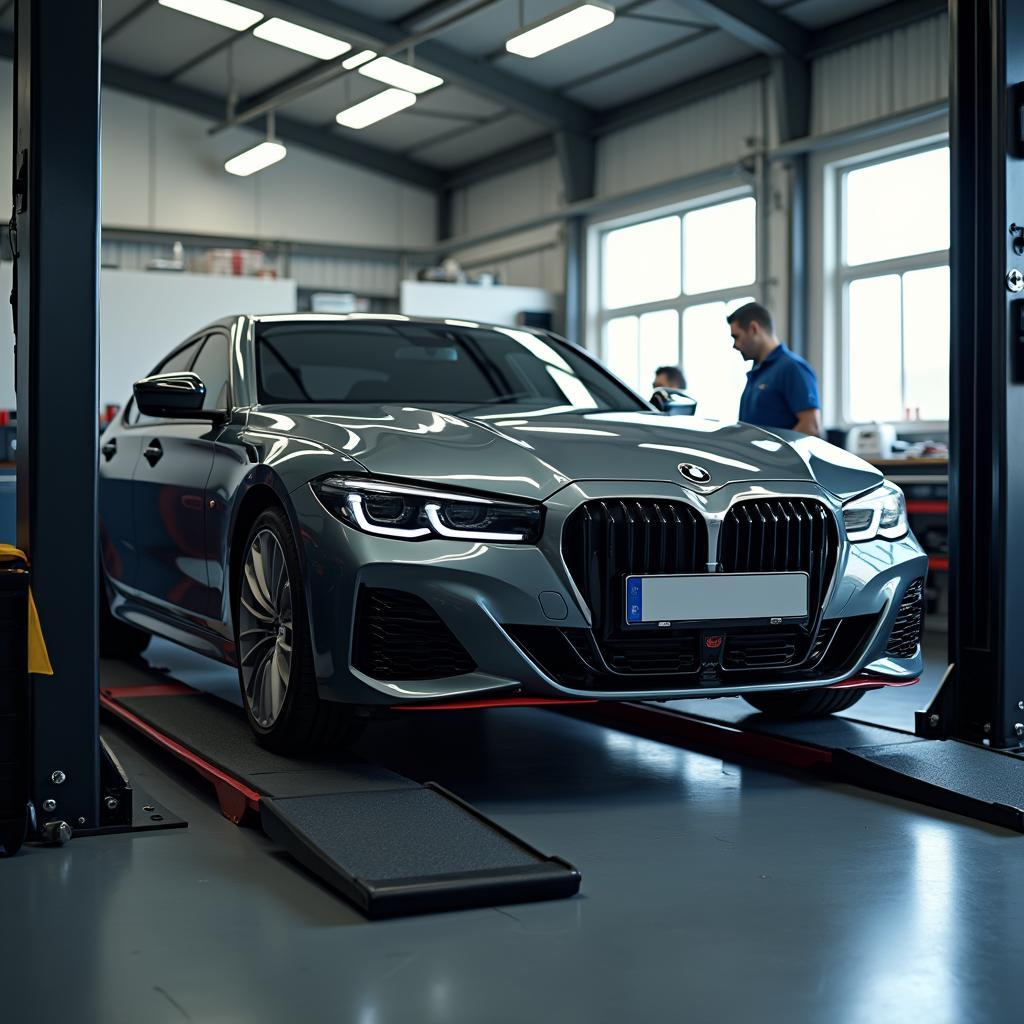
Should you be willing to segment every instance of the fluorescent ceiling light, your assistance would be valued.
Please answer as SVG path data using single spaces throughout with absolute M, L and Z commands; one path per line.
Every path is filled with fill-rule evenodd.
M 262 12 L 225 0 L 159 0 L 160 5 L 200 18 L 237 31 L 247 30 L 262 19 Z
M 364 128 L 403 109 L 410 106 L 416 102 L 416 95 L 394 87 L 373 96 L 338 113 L 336 119 L 339 124 L 354 129 Z
M 256 26 L 253 30 L 253 36 L 322 60 L 332 60 L 352 49 L 351 44 L 279 18 L 274 17 Z
M 376 51 L 365 49 L 345 59 L 342 63 L 343 68 L 350 69 L 358 67 L 373 59 L 377 56 Z
M 506 43 L 507 51 L 524 57 L 533 58 L 566 44 L 612 23 L 615 17 L 615 10 L 602 3 L 575 4 L 559 13 L 537 22 L 509 39 Z
M 419 94 L 426 92 L 443 84 L 442 78 L 388 57 L 381 57 L 359 69 L 361 74 L 396 88 Z
M 286 147 L 279 142 L 267 140 L 241 153 L 225 162 L 224 168 L 228 173 L 239 176 L 248 176 L 269 166 L 283 159 L 286 154 Z

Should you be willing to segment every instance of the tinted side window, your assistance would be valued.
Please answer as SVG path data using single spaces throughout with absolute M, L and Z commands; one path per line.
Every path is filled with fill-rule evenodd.
M 191 368 L 203 381 L 207 388 L 204 410 L 227 410 L 229 402 L 228 390 L 229 368 L 228 339 L 222 334 L 216 333 L 208 336 L 203 347 Z
M 199 338 L 189 343 L 183 348 L 169 357 L 147 376 L 151 376 L 160 373 L 182 372 L 188 370 L 202 340 Z M 126 419 L 130 426 L 141 423 L 158 422 L 154 418 L 141 415 L 133 399 Z

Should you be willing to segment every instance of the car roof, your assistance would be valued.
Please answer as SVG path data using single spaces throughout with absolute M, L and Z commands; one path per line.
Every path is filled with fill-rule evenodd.
M 453 318 L 435 318 L 386 313 L 350 313 L 332 314 L 310 313 L 267 314 L 249 315 L 253 321 L 261 323 L 274 323 L 335 322 L 339 323 L 356 322 L 404 322 L 416 324 L 488 329 L 523 330 L 530 333 L 543 333 L 534 328 L 517 325 L 504 325 Z

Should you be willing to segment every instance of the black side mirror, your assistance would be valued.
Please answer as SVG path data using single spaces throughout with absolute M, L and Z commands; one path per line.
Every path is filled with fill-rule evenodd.
M 698 401 L 683 390 L 669 387 L 659 387 L 654 392 L 650 400 L 653 406 L 667 416 L 685 415 L 694 416 Z
M 133 392 L 138 409 L 143 415 L 160 418 L 211 419 L 222 418 L 223 414 L 220 410 L 203 410 L 206 397 L 206 386 L 198 375 L 190 372 L 180 372 L 156 375 L 138 380 L 133 386 Z

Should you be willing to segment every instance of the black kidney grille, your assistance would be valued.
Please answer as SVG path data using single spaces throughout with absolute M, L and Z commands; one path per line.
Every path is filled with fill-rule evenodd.
M 797 498 L 744 501 L 733 505 L 724 519 L 719 544 L 719 560 L 725 573 L 807 571 L 809 578 L 809 608 L 812 620 L 816 618 L 822 607 L 837 563 L 839 542 L 834 518 L 826 506 L 819 501 Z
M 471 656 L 432 608 L 417 596 L 398 590 L 362 587 L 359 594 L 356 618 L 353 663 L 357 668 L 376 679 L 389 680 L 442 678 L 461 675 L 475 670 L 476 665 Z
M 908 587 L 897 613 L 894 625 L 887 644 L 886 653 L 898 658 L 912 658 L 916 653 L 921 640 L 924 617 L 924 580 L 920 577 Z
M 624 624 L 625 576 L 705 572 L 708 555 L 707 529 L 702 515 L 685 503 L 665 500 L 631 498 L 590 501 L 574 511 L 566 523 L 563 535 L 563 552 L 567 566 L 592 615 L 595 629 L 612 630 Z

